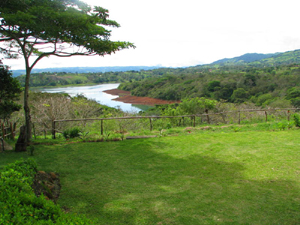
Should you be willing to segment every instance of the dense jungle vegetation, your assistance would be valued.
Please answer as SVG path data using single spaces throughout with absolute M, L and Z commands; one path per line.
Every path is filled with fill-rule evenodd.
M 246 67 L 242 68 L 230 66 L 215 68 L 204 68 L 196 72 L 192 72 L 175 70 L 170 70 L 162 74 L 153 74 L 153 77 L 139 81 L 122 83 L 119 88 L 124 90 L 131 91 L 131 95 L 142 96 L 146 96 L 168 100 L 180 100 L 185 98 L 202 97 L 211 98 L 217 100 L 224 100 L 228 102 L 239 103 L 250 101 L 260 106 L 272 104 L 281 107 L 286 105 L 290 102 L 295 106 L 299 106 L 300 88 L 296 86 L 300 81 L 300 69 L 298 65 L 285 65 L 283 66 L 258 68 L 252 67 Z

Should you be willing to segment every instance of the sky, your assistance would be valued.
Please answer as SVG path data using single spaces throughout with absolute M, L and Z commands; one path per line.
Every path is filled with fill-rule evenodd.
M 300 49 L 299 9 L 300 5 L 300 0 L 195 0 L 96 0 L 82 0 L 91 5 L 97 5 L 109 10 L 110 19 L 118 22 L 122 27 L 112 29 L 111 41 L 126 41 L 134 43 L 137 48 L 121 50 L 112 55 L 107 55 L 103 57 L 97 56 L 74 57 L 64 58 L 53 57 L 42 59 L 34 68 L 67 67 L 93 67 L 116 66 L 149 66 L 180 67 L 193 66 L 201 64 L 207 64 L 220 59 L 236 57 L 248 53 L 270 53 L 290 51 Z M 4 60 L 5 64 L 10 65 L 12 70 L 17 69 L 24 69 L 24 61 L 20 60 Z

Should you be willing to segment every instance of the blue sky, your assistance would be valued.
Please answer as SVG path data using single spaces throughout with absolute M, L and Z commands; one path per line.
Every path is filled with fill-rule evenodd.
M 222 58 L 235 57 L 247 53 L 268 53 L 281 52 L 300 49 L 300 34 L 298 12 L 300 5 L 300 0 L 246 0 L 152 0 L 83 0 L 91 5 L 97 5 L 106 8 L 110 11 L 110 19 L 115 20 L 122 26 L 113 30 L 111 40 L 131 41 L 136 45 L 137 49 L 123 50 L 111 56 L 99 57 L 80 57 L 60 58 L 52 57 L 41 60 L 34 68 L 59 67 L 65 67 L 130 66 L 152 66 L 159 65 L 169 67 L 193 66 L 199 64 L 212 62 Z M 9 60 L 4 63 L 11 65 L 11 69 L 24 69 L 24 64 L 22 60 Z

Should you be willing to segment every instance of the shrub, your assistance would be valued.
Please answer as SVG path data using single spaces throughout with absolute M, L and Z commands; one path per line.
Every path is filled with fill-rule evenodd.
M 73 214 L 65 214 L 59 206 L 42 196 L 38 197 L 34 194 L 32 187 L 34 176 L 37 170 L 37 167 L 35 161 L 30 159 L 26 160 L 18 161 L 5 167 L 4 170 L 0 174 L 0 206 L 1 210 L 0 219 L 0 224 L 95 224 L 87 218 L 76 216 Z
M 294 122 L 296 127 L 300 127 L 300 115 L 298 114 L 294 114 L 293 116 Z
M 80 137 L 81 135 L 81 130 L 77 127 L 72 128 L 68 129 L 63 132 L 63 135 L 66 139 Z

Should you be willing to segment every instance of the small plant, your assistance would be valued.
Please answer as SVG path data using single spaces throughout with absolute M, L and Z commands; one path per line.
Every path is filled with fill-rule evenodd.
M 237 132 L 241 130 L 241 128 L 240 127 L 232 126 L 231 129 L 235 132 Z
M 125 134 L 123 133 L 121 133 L 121 140 L 123 141 L 125 137 Z
M 280 123 L 277 123 L 278 128 L 281 130 L 285 130 L 287 126 L 287 124 L 283 122 L 278 122 Z
M 159 137 L 164 137 L 168 134 L 165 133 L 166 130 L 162 129 L 160 129 L 159 133 Z
M 81 130 L 77 127 L 73 127 L 75 128 L 71 128 L 64 131 L 63 134 L 64 138 L 67 139 L 73 138 L 80 137 L 82 133 L 81 134 Z
M 104 135 L 104 140 L 107 141 L 109 140 L 109 137 L 111 133 L 109 132 L 105 132 Z
M 294 122 L 296 127 L 300 127 L 300 115 L 298 114 L 294 114 L 293 116 Z
M 169 123 L 166 125 L 166 129 L 171 129 L 172 127 L 171 123 Z
M 32 156 L 33 156 L 34 150 L 34 146 L 32 145 L 30 146 L 29 147 L 29 155 Z
M 287 124 L 288 129 L 291 129 L 294 125 L 294 123 L 289 121 Z
M 82 139 L 86 138 L 89 133 L 90 132 L 80 132 L 79 135 L 80 138 Z

